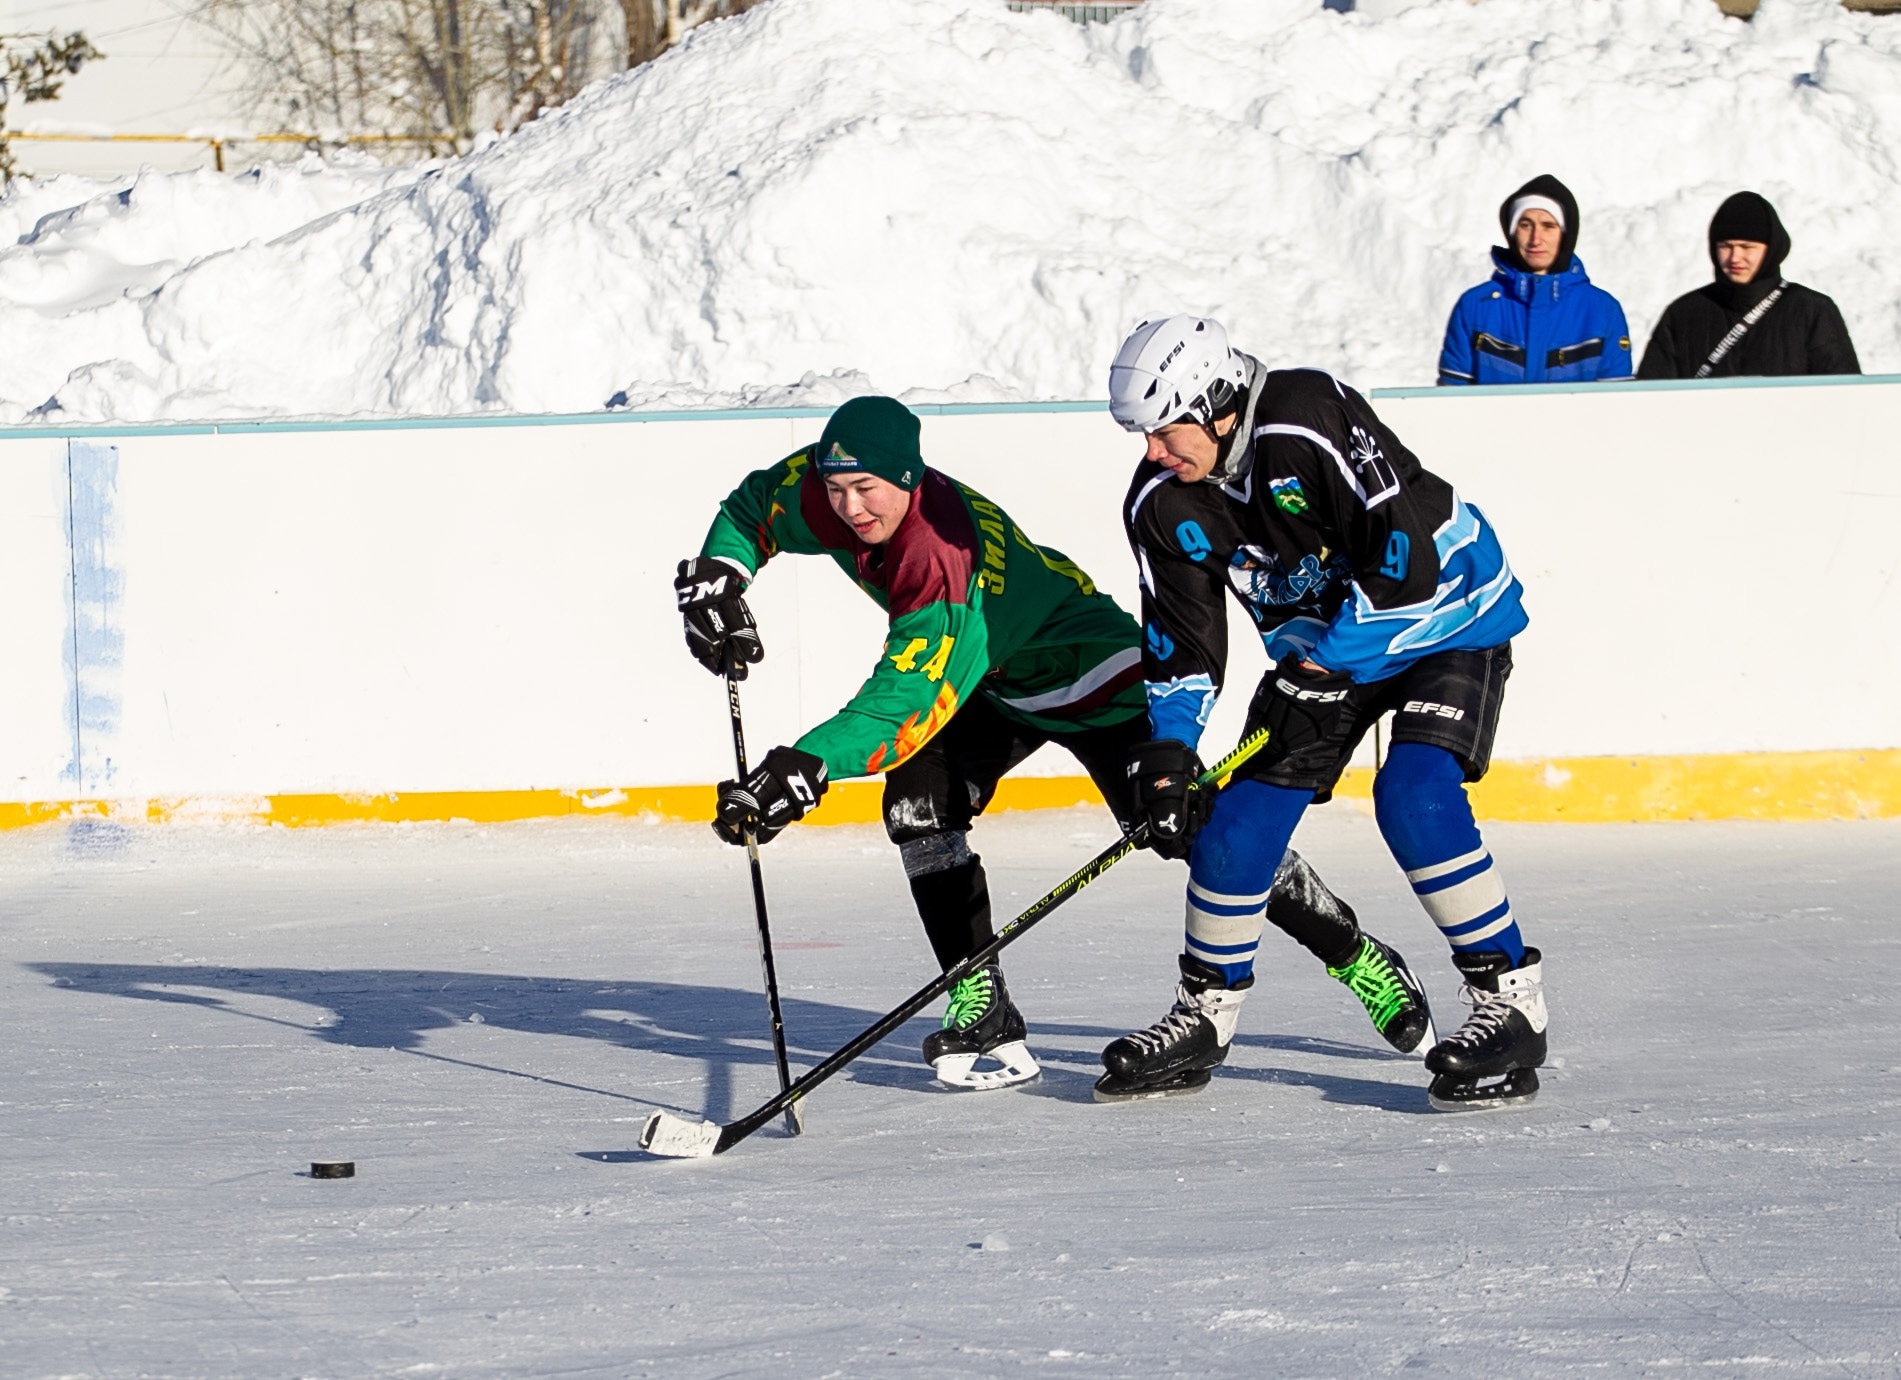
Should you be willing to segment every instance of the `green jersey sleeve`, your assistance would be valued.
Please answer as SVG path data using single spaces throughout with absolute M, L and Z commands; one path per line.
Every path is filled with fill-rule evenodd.
M 754 574 L 778 551 L 815 555 L 827 551 L 801 513 L 800 486 L 810 461 L 809 447 L 746 477 L 721 503 L 703 543 L 700 556 L 731 560 Z
M 986 626 L 980 610 L 940 600 L 893 619 L 877 667 L 843 709 L 802 736 L 795 746 L 822 757 L 835 779 L 868 775 L 895 768 L 922 747 L 947 724 L 989 671 Z

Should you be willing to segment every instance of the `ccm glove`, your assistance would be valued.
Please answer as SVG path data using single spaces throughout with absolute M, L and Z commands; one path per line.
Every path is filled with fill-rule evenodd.
M 746 831 L 752 831 L 757 843 L 764 844 L 816 806 L 828 786 L 826 763 L 817 756 L 789 747 L 782 746 L 773 748 L 744 781 L 726 781 L 719 784 L 714 830 L 726 843 L 744 844 Z
M 1267 728 L 1276 757 L 1294 753 L 1328 740 L 1336 732 L 1354 683 L 1348 674 L 1302 667 L 1300 657 L 1291 654 L 1281 659 L 1263 682 L 1257 695 L 1252 718 L 1259 726 Z
M 1214 805 L 1214 791 L 1197 784 L 1204 768 L 1196 753 L 1178 740 L 1158 740 L 1144 743 L 1132 750 L 1126 767 L 1132 786 L 1132 826 L 1147 825 L 1147 835 L 1140 846 L 1150 848 L 1167 859 L 1186 859 L 1195 835 L 1207 821 Z
M 742 596 L 747 581 L 735 567 L 718 559 L 697 558 L 680 562 L 674 586 L 679 609 L 683 615 L 687 647 L 701 664 L 716 675 L 732 674 L 738 680 L 746 679 L 748 666 L 763 659 L 763 647 L 753 618 Z

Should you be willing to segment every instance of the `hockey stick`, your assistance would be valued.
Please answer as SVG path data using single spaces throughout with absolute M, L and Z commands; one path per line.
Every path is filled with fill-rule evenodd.
M 730 1123 L 692 1122 L 664 1111 L 654 1111 L 643 1127 L 638 1144 L 652 1154 L 670 1157 L 705 1157 L 722 1153 L 751 1134 L 899 1028 L 927 1004 L 990 959 L 1136 848 L 1148 831 L 1145 821 L 1104 850 L 1001 929 L 988 944 L 961 960 L 753 1112 Z M 1255 755 L 1267 741 L 1267 731 L 1259 730 L 1199 777 L 1199 784 L 1211 787 Z
M 767 905 L 757 841 L 753 831 L 748 828 L 744 836 L 749 862 L 764 986 L 768 1007 L 772 1041 L 782 1098 L 790 1090 L 791 1078 L 769 926 Z M 748 768 L 737 679 L 729 665 L 725 680 L 738 780 L 743 782 L 748 774 Z M 785 1124 L 788 1135 L 798 1136 L 803 1130 L 803 1109 L 796 1100 L 785 1103 Z

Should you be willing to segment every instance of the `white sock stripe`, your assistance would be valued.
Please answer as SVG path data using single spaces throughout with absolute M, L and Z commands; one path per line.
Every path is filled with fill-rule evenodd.
M 1186 908 L 1185 930 L 1190 941 L 1230 950 L 1242 945 L 1258 945 L 1265 923 L 1264 910 L 1238 916 L 1216 915 L 1200 910 L 1190 901 Z
M 1478 849 L 1456 858 L 1415 870 L 1406 871 L 1408 882 L 1415 884 L 1432 880 L 1475 864 L 1487 857 L 1487 850 L 1482 844 Z
M 1227 894 L 1219 893 L 1202 887 L 1191 879 L 1188 885 L 1189 895 L 1215 905 L 1230 906 L 1257 906 L 1264 907 L 1271 893 L 1271 889 L 1255 895 Z
M 1490 924 L 1468 934 L 1448 936 L 1449 943 L 1455 948 L 1469 947 L 1479 941 L 1489 938 L 1515 923 L 1514 917 L 1508 908 L 1505 914 Z
M 1185 936 L 1185 947 L 1195 955 L 1213 964 L 1222 965 L 1254 962 L 1258 949 L 1258 942 L 1250 945 L 1244 939 L 1235 946 L 1220 948 L 1209 947 L 1215 942 L 1211 940 L 1199 940 L 1193 934 Z
M 1507 900 L 1503 879 L 1494 867 L 1442 891 L 1417 897 L 1426 912 L 1441 929 L 1454 928 L 1471 922 L 1492 911 Z

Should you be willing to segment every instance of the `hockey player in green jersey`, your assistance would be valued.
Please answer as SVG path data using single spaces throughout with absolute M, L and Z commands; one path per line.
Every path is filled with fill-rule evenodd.
M 939 964 L 946 970 L 994 937 L 982 860 L 968 847 L 967 833 L 1005 775 L 1045 742 L 1060 743 L 1089 773 L 1120 822 L 1128 820 L 1126 763 L 1149 735 L 1138 628 L 1130 616 L 1060 552 L 1033 543 L 994 502 L 923 463 L 918 417 L 891 397 L 860 397 L 836 409 L 817 443 L 745 478 L 720 506 L 697 558 L 681 562 L 675 586 L 690 651 L 713 673 L 743 676 L 764 650 L 742 592 L 766 561 L 783 552 L 827 556 L 889 615 L 888 633 L 874 671 L 847 705 L 789 745 L 772 748 L 744 780 L 720 783 L 715 830 L 737 845 L 750 830 L 762 845 L 814 807 L 833 779 L 885 774 L 882 819 L 901 855 L 916 906 Z M 995 1088 L 1034 1077 L 1038 1070 L 999 964 L 991 963 L 952 987 L 943 1026 L 926 1039 L 923 1052 L 941 1080 L 956 1087 Z M 1355 916 L 1291 850 L 1268 902 L 1268 917 L 1327 962 L 1361 945 Z M 1392 1013 L 1367 1003 L 1382 1033 L 1397 1044 Z M 1164 836 L 1156 841 L 1164 856 L 1184 857 Z

